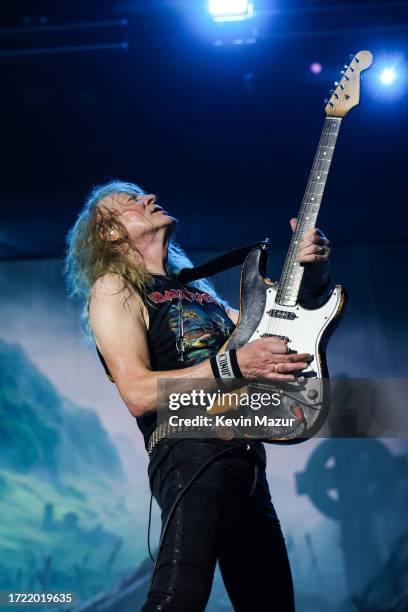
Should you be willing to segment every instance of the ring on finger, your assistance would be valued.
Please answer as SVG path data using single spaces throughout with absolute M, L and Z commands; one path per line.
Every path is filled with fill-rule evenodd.
M 319 249 L 318 253 L 321 255 L 323 254 L 325 250 L 324 246 L 320 246 Z

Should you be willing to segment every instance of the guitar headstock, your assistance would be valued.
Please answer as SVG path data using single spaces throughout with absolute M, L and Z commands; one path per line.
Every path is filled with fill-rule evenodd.
M 344 117 L 348 111 L 359 103 L 360 93 L 360 73 L 371 66 L 374 57 L 370 51 L 359 51 L 352 59 L 349 65 L 344 67 L 340 81 L 335 83 L 336 88 L 332 93 L 331 97 L 325 108 L 327 116 L 334 117 Z

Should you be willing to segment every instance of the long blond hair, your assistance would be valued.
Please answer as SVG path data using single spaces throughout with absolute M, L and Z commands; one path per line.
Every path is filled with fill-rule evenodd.
M 143 264 L 136 264 L 126 256 L 126 252 L 132 249 L 129 236 L 125 227 L 113 212 L 106 209 L 102 212 L 99 204 L 103 198 L 118 193 L 126 193 L 130 195 L 142 195 L 146 192 L 136 184 L 115 180 L 93 188 L 74 224 L 66 236 L 65 275 L 70 297 L 79 299 L 83 304 L 82 318 L 85 330 L 89 339 L 93 338 L 88 321 L 88 301 L 91 288 L 98 278 L 109 272 L 119 275 L 123 281 L 123 292 L 126 288 L 133 287 L 144 297 L 152 276 Z M 192 262 L 172 236 L 169 241 L 167 267 L 169 274 L 175 274 L 183 268 L 193 266 Z M 221 304 L 227 307 L 227 303 L 218 296 L 212 283 L 205 278 L 188 284 L 213 296 Z M 118 238 L 113 241 L 105 239 L 111 230 L 114 230 Z

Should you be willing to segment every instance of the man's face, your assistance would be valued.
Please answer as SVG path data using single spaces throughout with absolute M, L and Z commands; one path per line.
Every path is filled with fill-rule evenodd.
M 104 198 L 100 203 L 101 210 L 106 209 L 115 214 L 120 222 L 125 226 L 130 237 L 136 239 L 150 233 L 154 233 L 161 228 L 168 227 L 177 223 L 177 220 L 156 204 L 157 197 L 152 194 L 137 195 L 125 193 L 116 193 Z

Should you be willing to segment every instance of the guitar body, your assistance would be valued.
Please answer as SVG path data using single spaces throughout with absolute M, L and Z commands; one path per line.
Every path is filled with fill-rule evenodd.
M 341 286 L 334 286 L 329 298 L 321 307 L 314 309 L 307 309 L 298 304 L 294 306 L 279 305 L 276 301 L 278 284 L 271 281 L 266 275 L 267 252 L 265 248 L 259 247 L 249 253 L 242 268 L 240 288 L 240 313 L 238 322 L 233 332 L 221 350 L 237 349 L 249 342 L 264 337 L 283 337 L 288 339 L 289 349 L 300 353 L 311 353 L 315 358 L 299 379 L 282 384 L 279 380 L 272 383 L 275 389 L 282 390 L 282 405 L 275 409 L 275 416 L 296 418 L 291 427 L 267 428 L 264 441 L 287 440 L 309 437 L 318 431 L 326 420 L 329 406 L 329 385 L 325 349 L 328 341 L 344 311 L 347 296 Z M 251 383 L 251 392 L 258 389 L 257 383 Z M 265 390 L 265 383 L 261 383 L 258 390 Z

